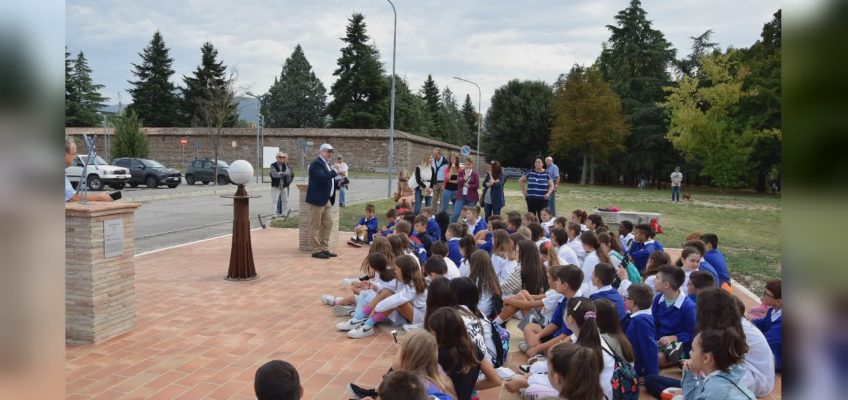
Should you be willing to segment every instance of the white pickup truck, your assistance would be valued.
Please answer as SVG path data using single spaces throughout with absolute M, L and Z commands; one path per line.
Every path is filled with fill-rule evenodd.
M 108 163 L 99 156 L 96 156 L 95 162 L 88 162 L 86 169 L 86 182 L 88 189 L 98 191 L 103 189 L 105 184 L 117 190 L 123 189 L 130 177 L 129 171 L 126 168 L 113 166 Z M 66 174 L 71 182 L 75 187 L 79 184 L 85 163 L 88 159 L 88 155 L 77 155 L 73 162 L 72 166 L 66 168 Z

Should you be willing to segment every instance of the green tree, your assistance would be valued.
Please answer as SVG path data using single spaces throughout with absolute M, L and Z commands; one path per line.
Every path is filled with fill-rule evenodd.
M 341 49 L 341 55 L 337 61 L 338 68 L 332 74 L 338 77 L 330 89 L 333 100 L 327 105 L 327 113 L 332 119 L 331 126 L 341 128 L 381 128 L 387 126 L 389 110 L 385 108 L 384 98 L 388 96 L 390 90 L 383 75 L 384 71 L 379 59 L 379 53 L 376 48 L 367 44 L 369 38 L 367 34 L 363 14 L 353 13 L 346 29 L 346 37 L 342 39 L 347 45 Z
M 265 123 L 265 127 L 286 128 L 324 127 L 324 111 L 326 104 L 326 90 L 321 81 L 317 78 L 299 43 L 295 48 L 290 57 L 286 59 L 279 78 L 269 90 L 267 95 L 262 99 L 261 110 Z
M 472 140 L 476 142 L 476 138 L 478 131 L 477 124 L 478 126 L 478 114 L 472 102 L 469 94 L 466 94 L 465 100 L 461 109 L 462 117 L 467 127 L 465 142 Z
M 430 74 L 424 82 L 420 90 L 420 95 L 424 103 L 427 117 L 430 121 L 431 130 L 426 133 L 437 139 L 443 140 L 446 138 L 444 129 L 439 123 L 441 108 L 441 97 L 440 90 Z
M 481 146 L 488 159 L 501 161 L 505 166 L 516 166 L 527 168 L 531 166 L 534 158 L 547 153 L 552 119 L 551 107 L 552 89 L 547 83 L 540 81 L 520 81 L 516 79 L 510 81 L 496 90 L 491 100 L 491 105 L 487 113 L 485 122 L 486 134 L 481 140 Z
M 627 178 L 629 182 L 635 181 L 636 176 L 643 173 L 653 180 L 665 175 L 681 159 L 665 138 L 667 127 L 663 112 L 657 104 L 665 99 L 663 88 L 671 83 L 669 67 L 675 58 L 676 53 L 661 31 L 653 29 L 639 0 L 631 0 L 630 6 L 616 14 L 616 25 L 606 26 L 611 32 L 610 39 L 604 45 L 598 64 L 605 80 L 610 83 L 621 99 L 631 132 L 626 144 L 627 153 L 617 167 Z
M 112 159 L 120 157 L 133 157 L 144 158 L 148 157 L 149 151 L 149 143 L 147 135 L 142 130 L 142 125 L 137 115 L 134 111 L 130 110 L 124 112 L 111 120 L 115 130 L 111 145 L 111 155 Z
M 203 102 L 208 102 L 209 86 L 221 86 L 226 78 L 227 67 L 222 62 L 217 60 L 218 52 L 210 42 L 205 42 L 201 48 L 201 63 L 195 70 L 192 76 L 182 76 L 185 86 L 182 90 L 183 94 L 181 116 L 183 125 L 192 126 L 202 125 L 204 118 L 200 109 Z M 237 103 L 233 101 L 230 105 L 228 114 L 224 120 L 224 127 L 232 127 L 237 124 L 239 115 Z
M 169 80 L 174 73 L 172 68 L 173 59 L 169 57 L 169 52 L 160 33 L 156 31 L 148 46 L 139 55 L 142 59 L 141 64 L 132 64 L 134 69 L 132 72 L 138 80 L 128 82 L 133 86 L 129 91 L 133 98 L 133 103 L 128 108 L 136 112 L 140 120 L 147 126 L 167 127 L 180 125 L 179 112 L 179 100 L 175 93 L 175 87 Z
M 396 76 L 395 81 L 396 91 L 395 128 L 401 131 L 422 136 L 428 136 L 428 132 L 432 131 L 432 122 L 429 118 L 422 98 L 413 93 L 410 89 L 407 81 L 401 77 Z M 390 96 L 385 99 L 384 108 L 389 109 Z M 391 76 L 386 76 L 385 78 L 390 88 L 391 83 Z
M 575 64 L 554 95 L 553 104 L 554 121 L 550 139 L 550 147 L 553 152 L 564 154 L 576 148 L 581 154 L 583 161 L 580 184 L 587 184 L 587 170 L 589 174 L 588 184 L 595 184 L 595 165 L 597 161 L 606 162 L 613 153 L 624 148 L 623 144 L 629 132 L 619 98 L 596 69 L 587 69 Z
M 700 174 L 710 177 L 721 190 L 742 184 L 748 170 L 749 157 L 753 149 L 753 144 L 758 138 L 778 134 L 773 130 L 756 129 L 747 124 L 740 124 L 735 114 L 742 99 L 752 96 L 754 92 L 744 89 L 743 85 L 749 72 L 747 68 L 732 60 L 735 56 L 736 50 L 729 50 L 728 54 L 720 54 L 703 57 L 700 72 L 711 85 L 702 87 L 700 78 L 682 77 L 677 87 L 665 87 L 668 94 L 667 100 L 660 105 L 667 111 L 670 118 L 670 127 L 667 137 L 674 147 L 683 153 L 688 160 L 699 159 L 705 164 Z
M 476 146 L 476 142 L 470 144 L 467 136 L 468 128 L 458 107 L 455 97 L 449 87 L 445 86 L 440 97 L 439 110 L 437 116 L 437 125 L 441 127 L 442 131 L 441 139 L 447 142 L 459 145 L 471 145 L 474 149 Z
M 755 129 L 782 129 L 782 113 L 781 56 L 782 50 L 781 37 L 782 33 L 781 10 L 777 10 L 772 20 L 764 25 L 760 39 L 748 49 L 739 52 L 741 63 L 751 70 L 742 88 L 755 93 L 741 100 L 739 106 L 740 123 L 747 123 Z M 781 162 L 782 135 L 758 137 L 751 156 L 751 170 L 756 189 L 761 192 L 767 191 L 769 184 L 768 180 L 772 170 L 777 170 L 779 175 Z
M 102 118 L 98 113 L 109 99 L 101 95 L 99 91 L 105 85 L 95 84 L 91 77 L 92 70 L 89 66 L 83 52 L 81 50 L 71 65 L 67 58 L 69 54 L 66 51 L 66 109 L 65 122 L 66 126 L 99 126 L 102 122 Z
M 696 37 L 690 37 L 691 42 L 692 40 L 691 52 L 687 58 L 680 60 L 674 62 L 676 68 L 679 73 L 688 76 L 693 77 L 697 76 L 700 67 L 701 59 L 707 55 L 712 53 L 718 50 L 718 43 L 712 42 L 710 40 L 713 33 L 712 30 L 708 30 Z

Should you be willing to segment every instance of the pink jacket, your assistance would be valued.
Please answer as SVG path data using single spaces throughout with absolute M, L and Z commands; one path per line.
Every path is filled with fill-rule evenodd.
M 468 179 L 468 192 L 464 199 L 468 202 L 479 202 L 479 195 L 478 191 L 479 187 L 479 174 L 475 171 L 473 169 L 471 175 Z M 455 197 L 455 201 L 463 198 L 463 189 L 466 180 L 465 173 L 465 168 L 461 168 L 458 172 L 457 189 Z

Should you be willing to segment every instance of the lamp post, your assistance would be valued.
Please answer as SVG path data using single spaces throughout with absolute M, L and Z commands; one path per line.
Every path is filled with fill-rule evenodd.
M 392 184 L 393 176 L 392 171 L 393 161 L 394 129 L 395 105 L 395 73 L 396 51 L 396 41 L 397 19 L 396 9 L 391 0 L 387 0 L 391 6 L 394 14 L 393 48 L 392 72 L 391 79 L 391 91 L 390 114 L 390 139 L 388 153 L 388 172 L 387 193 L 387 197 L 391 197 L 392 193 Z
M 108 162 L 110 159 L 109 147 L 108 130 L 108 122 L 105 114 L 98 111 L 96 114 L 101 117 L 104 129 L 104 145 L 105 157 L 104 157 Z
M 263 124 L 263 118 L 261 114 L 261 106 L 262 96 L 254 95 L 250 90 L 245 93 L 248 96 L 256 98 L 258 102 L 257 114 L 256 131 L 256 163 L 259 173 L 255 177 L 256 183 L 259 183 L 259 176 L 262 175 L 263 167 L 261 163 L 260 152 L 261 152 L 260 133 L 261 127 Z
M 482 99 L 480 86 L 476 83 L 462 78 L 454 76 L 453 79 L 455 79 L 469 83 L 470 83 L 476 86 L 478 90 L 478 125 L 477 142 L 476 150 L 477 152 L 475 165 L 480 166 L 479 160 L 480 152 L 480 138 L 482 122 L 481 97 Z

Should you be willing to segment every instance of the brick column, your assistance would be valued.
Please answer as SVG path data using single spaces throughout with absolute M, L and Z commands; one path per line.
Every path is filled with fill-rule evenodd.
M 66 263 L 65 275 L 66 333 L 66 344 L 80 344 L 100 342 L 133 329 L 136 324 L 136 301 L 134 285 L 134 212 L 141 204 L 120 202 L 91 202 L 87 205 L 76 203 L 66 203 L 65 209 Z
M 303 251 L 311 251 L 313 250 L 309 240 L 310 206 L 306 201 L 307 184 L 296 184 L 299 194 L 298 223 L 299 235 L 299 249 Z M 339 208 L 337 204 L 331 208 L 331 217 L 333 222 L 333 226 L 330 233 L 329 246 L 330 251 L 335 252 L 337 248 L 339 225 Z

